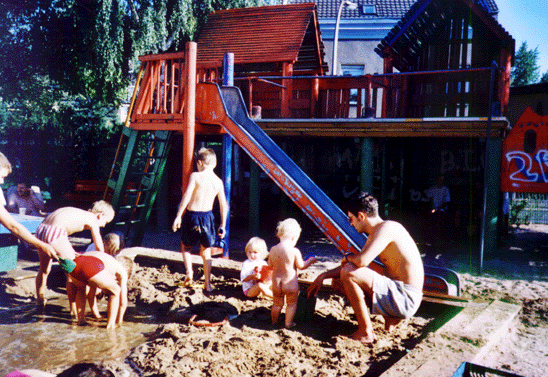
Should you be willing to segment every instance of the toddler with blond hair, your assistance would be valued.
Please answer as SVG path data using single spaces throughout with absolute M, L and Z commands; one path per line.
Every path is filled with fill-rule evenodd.
M 300 251 L 296 246 L 301 233 L 301 227 L 295 219 L 289 218 L 278 223 L 277 230 L 277 236 L 281 242 L 271 248 L 268 260 L 268 264 L 273 270 L 272 280 L 273 302 L 271 313 L 272 323 L 276 324 L 278 320 L 285 302 L 286 306 L 285 321 L 285 328 L 291 328 L 295 326 L 294 319 L 297 308 L 299 289 L 297 269 L 305 269 L 316 262 L 316 258 L 312 257 L 304 261 Z
M 267 256 L 268 252 L 267 246 L 264 240 L 258 237 L 253 237 L 248 242 L 245 248 L 245 251 L 248 259 L 242 263 L 240 278 L 241 278 L 243 292 L 248 298 L 256 297 L 262 294 L 263 296 L 272 297 L 271 282 L 271 270 L 264 258 Z

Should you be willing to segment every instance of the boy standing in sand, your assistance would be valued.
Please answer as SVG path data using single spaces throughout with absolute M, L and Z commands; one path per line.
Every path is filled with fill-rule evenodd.
M 60 258 L 71 260 L 75 259 L 76 253 L 67 236 L 85 230 L 91 230 L 92 239 L 99 251 L 104 252 L 104 247 L 100 232 L 100 228 L 104 227 L 108 223 L 114 218 L 114 211 L 111 205 L 105 201 L 101 200 L 94 203 L 91 209 L 87 211 L 73 207 L 63 207 L 56 210 L 46 217 L 36 231 L 36 235 L 38 239 L 49 244 L 53 247 Z M 39 306 L 44 307 L 46 303 L 45 295 L 47 278 L 51 270 L 52 264 L 52 258 L 45 253 L 39 250 L 40 267 L 36 279 L 37 301 Z M 71 292 L 67 285 L 67 293 L 70 302 L 74 302 L 75 292 Z
M 301 227 L 295 219 L 289 218 L 277 224 L 277 236 L 281 242 L 271 248 L 268 260 L 268 264 L 273 270 L 272 280 L 273 302 L 271 313 L 272 323 L 276 324 L 284 304 L 284 297 L 286 302 L 285 327 L 290 329 L 296 325 L 293 321 L 296 312 L 299 292 L 297 269 L 305 269 L 316 262 L 316 258 L 312 257 L 304 261 L 299 249 L 295 247 L 301 232 Z
M 204 289 L 209 292 L 213 290 L 210 280 L 211 268 L 211 247 L 215 244 L 216 233 L 224 239 L 226 220 L 228 213 L 228 205 L 225 194 L 223 181 L 213 172 L 217 162 L 215 152 L 210 148 L 201 148 L 197 154 L 197 172 L 193 172 L 190 176 L 188 186 L 182 197 L 172 228 L 174 232 L 181 228 L 181 250 L 186 271 L 186 277 L 182 285 L 190 285 L 193 280 L 192 258 L 190 252 L 196 243 L 200 243 L 200 255 L 203 260 L 204 280 L 205 278 Z M 215 198 L 219 200 L 220 214 L 220 226 L 215 233 L 214 215 L 212 211 Z

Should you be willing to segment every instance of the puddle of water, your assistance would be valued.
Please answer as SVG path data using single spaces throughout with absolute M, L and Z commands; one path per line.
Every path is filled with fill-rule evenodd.
M 125 371 L 124 376 L 138 375 L 123 363 L 130 349 L 146 341 L 148 335 L 155 331 L 157 325 L 156 319 L 151 315 L 140 312 L 133 306 L 128 307 L 123 325 L 112 331 L 106 331 L 106 319 L 95 321 L 88 317 L 88 326 L 77 326 L 70 317 L 66 295 L 49 300 L 45 313 L 37 313 L 34 303 L 21 303 L 8 308 L 3 306 L 0 311 L 0 375 L 4 375 L 14 370 L 23 369 L 38 369 L 57 373 L 77 363 L 85 361 L 94 362 L 108 361 L 117 363 Z M 101 300 L 99 308 L 103 315 L 106 311 L 106 300 Z

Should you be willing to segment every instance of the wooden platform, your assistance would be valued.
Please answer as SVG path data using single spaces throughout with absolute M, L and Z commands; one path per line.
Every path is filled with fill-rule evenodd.
M 463 310 L 435 332 L 431 333 L 418 345 L 381 376 L 384 377 L 400 377 L 404 376 L 417 377 L 430 377 L 451 376 L 458 368 L 461 363 L 465 361 L 473 363 L 487 353 L 491 347 L 502 339 L 520 311 L 522 307 L 496 300 L 490 301 L 470 301 Z

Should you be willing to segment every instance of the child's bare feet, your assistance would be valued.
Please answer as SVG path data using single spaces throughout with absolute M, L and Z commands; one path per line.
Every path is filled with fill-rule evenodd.
M 187 287 L 192 285 L 193 283 L 193 278 L 188 276 L 187 275 L 182 283 L 181 283 L 176 284 L 183 287 Z
M 206 285 L 204 283 L 204 290 L 207 292 L 212 292 L 215 288 L 212 284 Z
M 388 332 L 392 331 L 403 319 L 400 318 L 384 317 L 385 323 L 385 330 Z
M 41 310 L 45 309 L 46 303 L 47 303 L 47 299 L 43 298 L 37 298 L 36 303 L 38 309 Z
M 296 326 L 296 324 L 297 323 L 293 322 L 289 324 L 285 324 L 285 328 L 288 329 L 290 329 Z
M 355 340 L 359 341 L 363 343 L 373 343 L 376 339 L 376 335 L 375 337 L 374 333 L 369 334 L 365 334 L 361 333 L 359 330 L 355 332 L 349 337 Z

